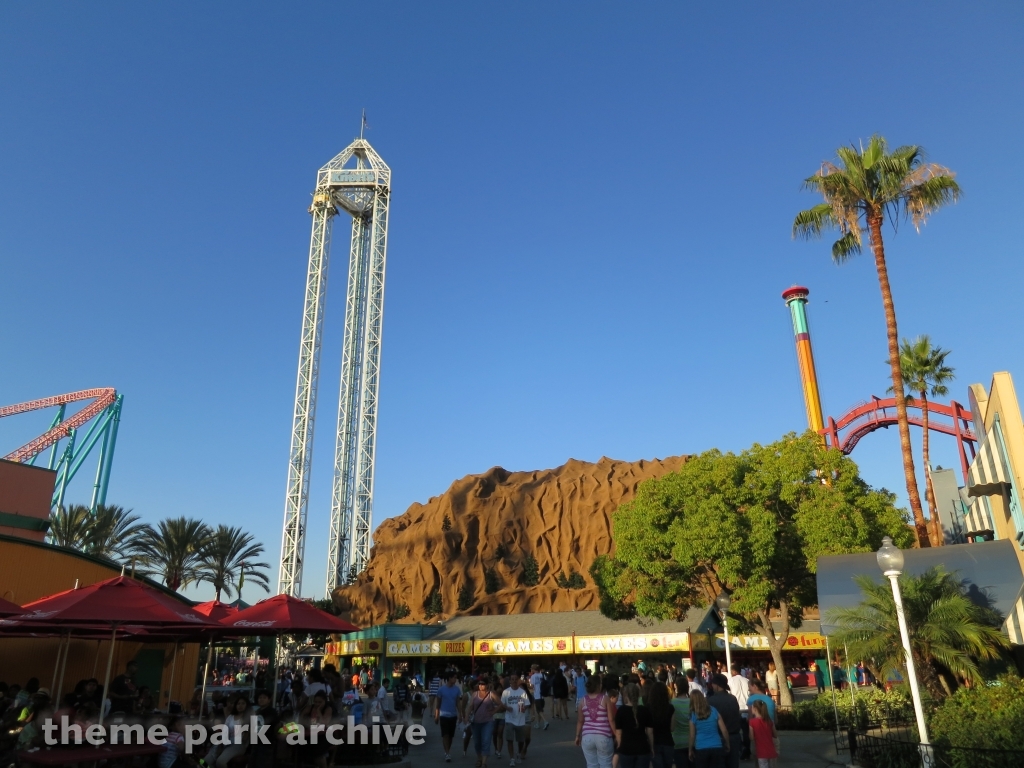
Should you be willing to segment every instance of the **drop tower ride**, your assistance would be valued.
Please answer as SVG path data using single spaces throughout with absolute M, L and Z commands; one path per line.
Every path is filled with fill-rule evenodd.
M 783 292 L 782 297 L 791 311 L 797 356 L 798 360 L 808 422 L 808 428 L 819 434 L 824 426 L 819 392 L 805 307 L 808 301 L 809 289 L 801 286 L 793 286 Z
M 342 210 L 352 217 L 330 526 L 328 544 L 327 595 L 365 567 L 370 551 L 382 319 L 391 170 L 366 140 L 358 138 L 319 170 L 311 208 L 312 228 L 307 275 L 285 505 L 278 593 L 299 596 L 302 578 L 322 332 L 327 283 L 332 221 Z

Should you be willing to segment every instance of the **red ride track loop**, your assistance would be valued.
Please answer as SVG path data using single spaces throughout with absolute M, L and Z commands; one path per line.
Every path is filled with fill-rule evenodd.
M 2 458 L 6 460 L 20 463 L 28 460 L 48 447 L 69 436 L 70 430 L 77 429 L 99 414 L 116 400 L 117 394 L 115 388 L 95 388 L 41 399 L 8 406 L 0 407 L 0 418 L 17 414 L 84 400 L 95 399 L 92 403 L 35 439 Z
M 850 454 L 861 438 L 876 430 L 897 424 L 895 398 L 882 399 L 872 395 L 872 401 L 853 408 L 837 420 L 829 416 L 827 425 L 821 432 L 828 447 L 837 447 L 845 454 Z M 970 462 L 975 456 L 975 446 L 977 439 L 972 430 L 972 413 L 953 400 L 948 406 L 929 401 L 926 406 L 929 413 L 929 429 L 934 431 L 953 436 L 957 439 L 963 475 L 966 479 Z M 923 428 L 922 416 L 913 416 L 908 413 L 908 423 Z M 922 410 L 919 401 L 907 402 L 908 410 Z M 947 417 L 952 423 L 932 419 L 931 415 Z M 968 461 L 965 444 L 970 448 L 971 457 Z

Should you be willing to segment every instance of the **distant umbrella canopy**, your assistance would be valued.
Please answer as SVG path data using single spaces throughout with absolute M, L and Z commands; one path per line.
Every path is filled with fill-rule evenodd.
M 250 634 L 285 634 L 293 632 L 335 633 L 344 633 L 358 631 L 359 627 L 321 610 L 302 600 L 286 595 L 279 595 L 264 600 L 221 621 L 222 625 L 239 630 L 245 630 Z

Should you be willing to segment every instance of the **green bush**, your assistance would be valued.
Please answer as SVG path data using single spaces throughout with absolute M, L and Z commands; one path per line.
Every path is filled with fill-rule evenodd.
M 485 592 L 488 594 L 493 594 L 500 589 L 500 582 L 497 572 L 492 568 L 485 569 Z
M 873 688 L 855 690 L 856 711 L 849 691 L 836 691 L 834 703 L 831 691 L 819 694 L 816 698 L 796 703 L 789 712 L 779 712 L 779 725 L 780 729 L 807 730 L 834 730 L 836 726 L 836 715 L 838 711 L 840 725 L 844 727 L 854 722 L 863 729 L 870 723 L 884 720 L 913 721 L 913 707 L 909 692 L 904 686 L 896 686 L 890 691 Z
M 932 741 L 956 747 L 1018 749 L 1021 735 L 1024 731 L 1024 680 L 1014 675 L 1007 675 L 984 687 L 968 688 L 961 687 L 935 710 L 930 719 L 929 729 Z
M 536 586 L 539 582 L 539 569 L 538 564 L 535 558 L 531 556 L 526 556 L 523 561 L 522 581 L 525 586 Z
M 458 596 L 458 607 L 460 611 L 468 610 L 474 604 L 474 592 L 469 582 L 466 582 L 461 589 Z

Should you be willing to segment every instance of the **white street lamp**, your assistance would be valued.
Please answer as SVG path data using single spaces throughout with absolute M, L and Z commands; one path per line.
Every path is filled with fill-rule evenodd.
M 919 733 L 919 738 L 925 753 L 928 751 L 929 739 L 915 667 L 911 649 L 909 633 L 906 621 L 898 580 L 904 565 L 904 556 L 901 550 L 894 545 L 890 537 L 886 536 L 883 540 L 883 545 L 876 553 L 878 565 L 891 583 L 905 657 L 908 675 Z
M 730 596 L 726 591 L 722 590 L 716 598 L 716 604 L 721 613 L 724 630 L 724 635 L 726 658 L 726 678 L 732 675 L 731 653 L 729 633 L 727 619 L 727 613 L 732 601 Z

